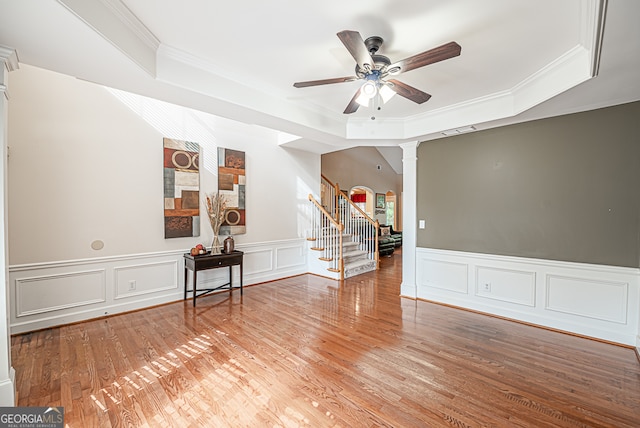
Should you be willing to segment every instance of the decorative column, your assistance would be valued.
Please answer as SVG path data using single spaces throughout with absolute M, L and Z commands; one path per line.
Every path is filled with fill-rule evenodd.
M 400 146 L 403 150 L 403 190 L 402 201 L 403 207 L 402 211 L 403 227 L 402 266 L 402 272 L 401 295 L 412 298 L 417 298 L 416 267 L 417 219 L 417 149 L 419 142 L 402 143 Z
M 2 245 L 0 245 L 0 407 L 15 406 L 15 388 L 14 383 L 15 373 L 11 365 L 11 355 L 9 321 L 10 308 L 9 306 L 10 298 L 8 276 L 8 236 L 7 231 L 8 227 L 7 220 L 8 203 L 7 198 L 7 164 L 8 144 L 7 140 L 8 106 L 9 95 L 8 90 L 8 73 L 18 68 L 18 63 L 15 50 L 0 45 L 0 179 L 0 214 L 2 226 L 0 232 Z

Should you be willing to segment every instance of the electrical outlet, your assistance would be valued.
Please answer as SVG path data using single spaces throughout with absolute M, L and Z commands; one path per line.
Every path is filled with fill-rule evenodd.
M 136 280 L 130 280 L 129 283 L 129 291 L 132 291 L 136 289 Z
M 491 283 L 489 282 L 485 283 L 484 284 L 484 291 L 489 292 L 491 291 Z

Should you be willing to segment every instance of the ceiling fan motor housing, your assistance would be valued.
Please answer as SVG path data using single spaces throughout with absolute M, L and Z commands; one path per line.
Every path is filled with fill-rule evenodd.
M 385 76 L 382 75 L 386 75 L 386 69 L 391 63 L 388 57 L 383 55 L 373 54 L 371 57 L 374 63 L 371 70 L 361 68 L 359 64 L 356 64 L 355 69 L 356 75 L 360 78 L 366 78 L 370 74 L 376 72 L 380 78 Z
M 372 36 L 367 38 L 364 42 L 365 45 L 370 54 L 373 55 L 378 51 L 384 40 L 379 36 Z

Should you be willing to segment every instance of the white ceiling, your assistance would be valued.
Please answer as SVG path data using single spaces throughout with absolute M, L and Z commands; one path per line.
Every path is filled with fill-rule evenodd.
M 285 145 L 321 153 L 362 145 L 389 146 L 444 137 L 440 132 L 471 125 L 479 129 L 640 100 L 640 24 L 640 0 L 421 0 L 368 0 L 307 2 L 288 0 L 226 2 L 149 0 L 41 0 L 37 2 L 0 0 L 0 45 L 15 48 L 20 62 L 240 121 L 278 130 L 298 136 Z M 376 34 L 385 40 L 379 52 L 397 61 L 454 40 L 463 47 L 460 56 L 398 75 L 397 79 L 433 96 L 421 106 L 397 95 L 379 111 L 362 107 L 351 116 L 342 113 L 362 81 L 295 89 L 293 82 L 354 75 L 355 62 L 335 34 L 342 30 L 356 30 L 365 38 Z

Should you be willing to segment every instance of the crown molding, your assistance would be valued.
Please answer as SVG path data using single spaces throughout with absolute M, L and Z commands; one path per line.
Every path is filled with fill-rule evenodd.
M 120 51 L 151 76 L 156 77 L 156 51 L 161 44 L 154 34 L 119 0 L 56 0 L 59 3 Z
M 581 12 L 580 44 L 591 53 L 591 67 L 590 71 L 591 77 L 597 77 L 599 70 L 606 15 L 608 4 L 608 0 L 589 0 L 579 4 L 581 5 Z
M 19 69 L 19 62 L 16 50 L 12 48 L 2 45 L 0 45 L 0 58 L 4 63 L 4 65 L 8 72 L 9 72 Z
M 119 0 L 99 0 L 111 11 L 116 18 L 117 18 L 149 48 L 154 51 L 157 51 L 160 45 L 160 41 L 156 37 L 136 15 Z

